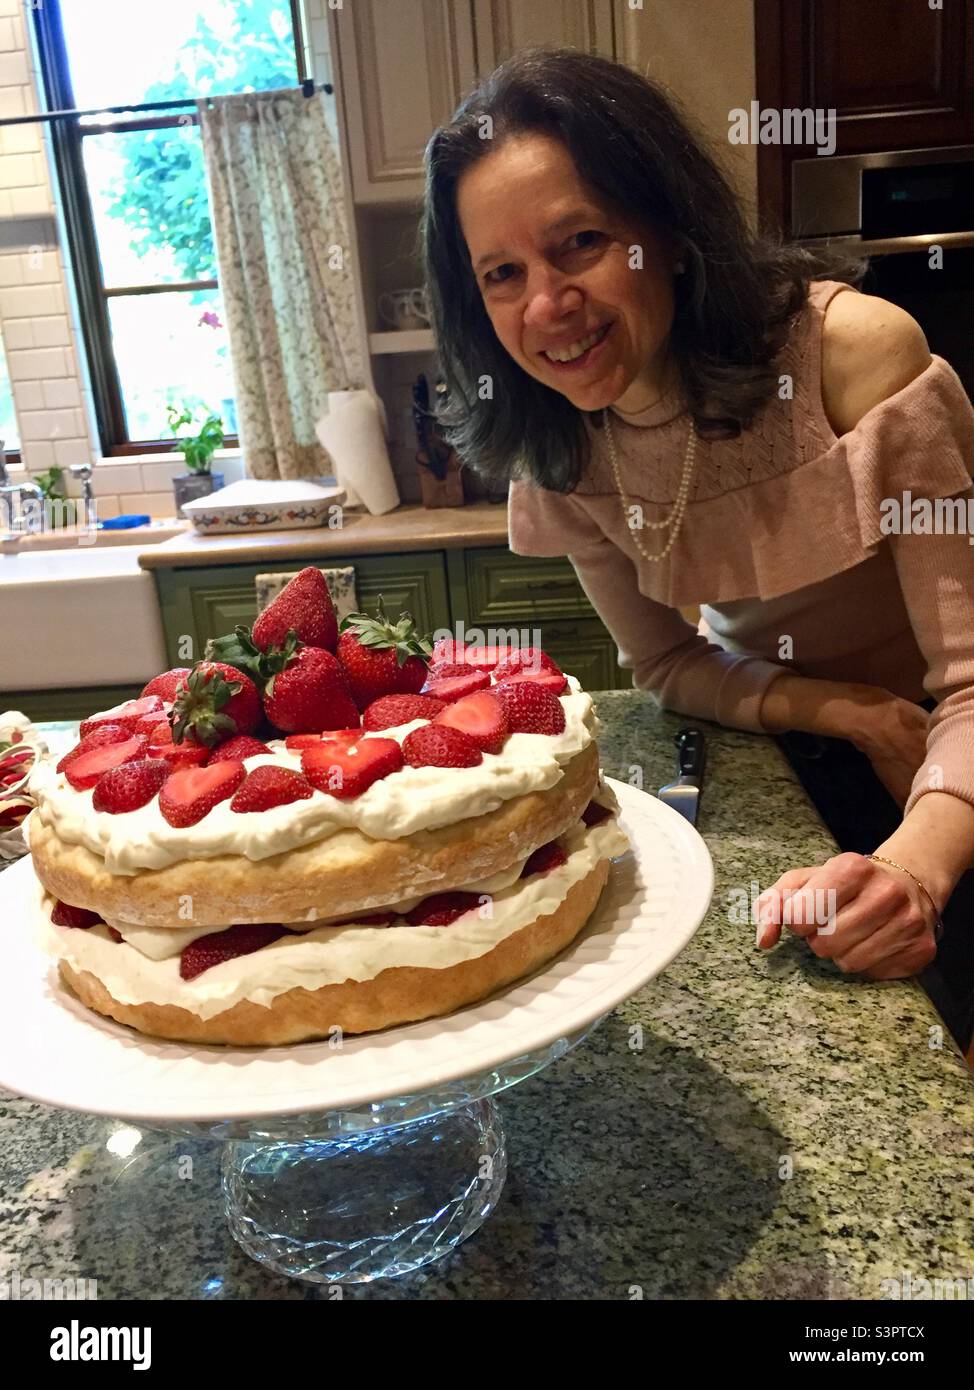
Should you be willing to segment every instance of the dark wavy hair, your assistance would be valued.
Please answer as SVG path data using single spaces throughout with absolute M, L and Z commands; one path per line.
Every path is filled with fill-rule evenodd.
M 589 456 L 585 417 L 600 426 L 602 412 L 582 412 L 564 396 L 528 375 L 500 344 L 484 307 L 456 210 L 457 183 L 464 172 L 512 135 L 538 131 L 561 140 L 582 178 L 607 199 L 648 223 L 678 248 L 686 270 L 674 280 L 675 313 L 669 342 L 695 426 L 700 435 L 737 434 L 779 385 L 772 361 L 787 337 L 787 320 L 804 305 L 810 279 L 830 278 L 858 284 L 866 264 L 835 251 L 813 252 L 750 232 L 735 194 L 672 100 L 654 83 L 612 60 L 569 49 L 543 48 L 521 51 L 492 73 L 432 136 L 425 151 L 426 186 L 420 238 L 440 367 L 446 386 L 438 414 L 444 435 L 466 463 L 494 485 L 523 476 L 555 491 L 575 488 Z M 493 381 L 492 399 L 480 399 L 477 380 L 486 375 Z

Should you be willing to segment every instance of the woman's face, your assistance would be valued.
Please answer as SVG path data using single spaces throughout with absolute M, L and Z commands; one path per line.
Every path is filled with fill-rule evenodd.
M 663 389 L 667 342 L 673 318 L 673 266 L 677 257 L 651 229 L 617 209 L 581 179 L 565 146 L 549 136 L 534 133 L 510 138 L 463 173 L 457 191 L 457 212 L 486 310 L 503 348 L 534 378 L 564 395 L 581 410 L 592 411 L 615 403 L 625 410 L 637 410 L 653 401 Z

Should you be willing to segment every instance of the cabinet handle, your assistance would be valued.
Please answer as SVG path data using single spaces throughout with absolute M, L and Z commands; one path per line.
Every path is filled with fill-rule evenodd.
M 556 589 L 577 589 L 577 581 L 573 579 L 552 580 L 548 579 L 539 579 L 526 582 L 525 587 L 530 590 L 539 589 L 551 590 Z
M 566 638 L 572 638 L 579 635 L 579 629 L 577 625 L 570 627 L 565 627 L 559 624 L 557 629 L 556 636 L 559 641 Z

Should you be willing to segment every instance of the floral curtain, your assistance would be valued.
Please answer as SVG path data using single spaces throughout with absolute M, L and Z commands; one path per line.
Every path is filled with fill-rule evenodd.
M 323 95 L 289 89 L 203 99 L 197 102 L 209 185 L 219 272 L 233 362 L 240 439 L 247 474 L 259 478 L 298 478 L 333 472 L 329 456 L 315 436 L 315 424 L 328 410 L 328 392 L 365 386 L 364 351 L 355 308 L 350 249 L 338 156 L 326 120 Z

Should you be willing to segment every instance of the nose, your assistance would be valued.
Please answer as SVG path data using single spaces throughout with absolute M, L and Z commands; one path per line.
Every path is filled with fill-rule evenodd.
M 577 311 L 583 302 L 582 291 L 550 264 L 543 263 L 529 271 L 528 277 L 524 323 L 526 327 L 542 330 L 554 326 L 567 316 Z

